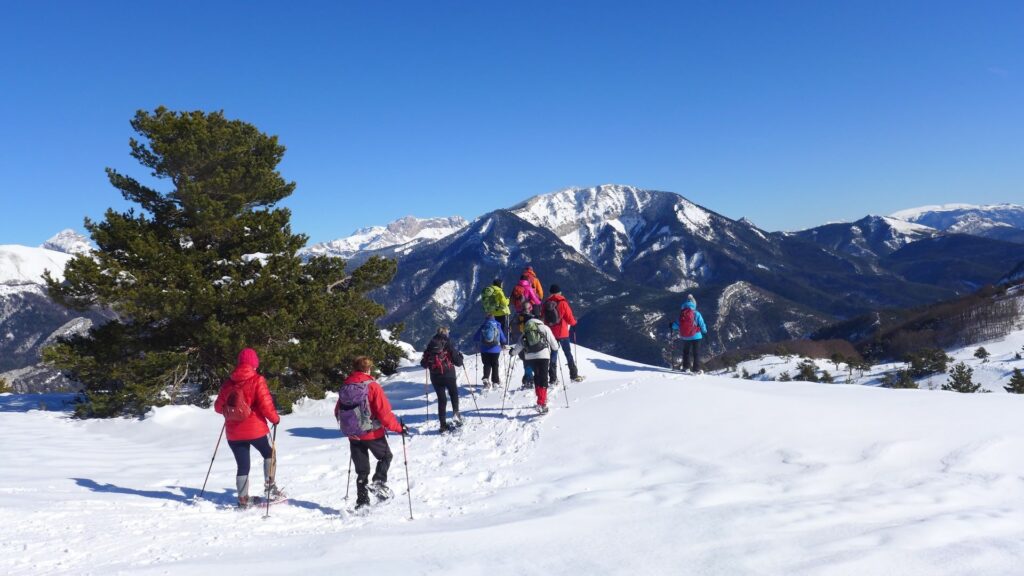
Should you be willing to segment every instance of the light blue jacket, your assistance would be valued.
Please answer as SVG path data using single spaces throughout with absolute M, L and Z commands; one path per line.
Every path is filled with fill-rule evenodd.
M 680 308 L 689 308 L 695 311 L 695 320 L 699 330 L 695 335 L 688 337 L 679 336 L 680 339 L 690 341 L 697 340 L 701 340 L 706 333 L 707 335 L 707 328 L 704 320 L 700 312 L 696 311 L 696 304 L 690 301 L 686 301 Z M 672 329 L 674 333 L 678 334 L 679 330 L 679 325 L 678 321 L 673 321 L 672 325 Z

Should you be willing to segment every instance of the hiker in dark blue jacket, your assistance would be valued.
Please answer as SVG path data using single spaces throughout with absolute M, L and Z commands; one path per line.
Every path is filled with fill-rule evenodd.
M 492 315 L 488 314 L 486 319 L 475 334 L 473 340 L 480 343 L 480 352 L 483 365 L 483 387 L 500 386 L 500 376 L 499 361 L 503 346 L 508 345 L 508 339 L 499 321 Z
M 699 351 L 699 344 L 708 331 L 701 313 L 696 310 L 697 306 L 694 295 L 690 294 L 681 307 L 679 319 L 671 324 L 673 332 L 678 332 L 679 339 L 683 342 L 683 358 L 682 371 L 700 372 Z M 692 356 L 692 364 L 690 359 Z

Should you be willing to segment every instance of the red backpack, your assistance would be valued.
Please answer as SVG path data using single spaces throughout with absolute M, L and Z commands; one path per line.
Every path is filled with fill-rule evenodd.
M 523 307 L 523 303 L 526 301 L 525 291 L 522 285 L 517 284 L 512 291 L 510 298 L 510 302 L 517 311 L 521 311 Z
M 678 323 L 680 336 L 686 338 L 690 338 L 696 335 L 700 330 L 700 329 L 696 321 L 696 313 L 691 307 L 684 307 L 680 313 Z
M 241 383 L 233 381 L 227 394 L 227 399 L 225 403 L 223 415 L 227 421 L 236 422 L 240 422 L 246 420 L 252 413 L 252 402 L 245 393 Z

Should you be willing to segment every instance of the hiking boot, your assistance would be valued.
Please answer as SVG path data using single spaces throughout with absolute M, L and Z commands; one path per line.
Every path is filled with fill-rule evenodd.
M 440 426 L 440 433 L 444 434 L 448 432 L 452 429 L 451 428 L 446 422 L 442 422 Z
M 546 414 L 550 411 L 546 405 L 538 404 L 535 407 L 538 413 L 544 415 L 542 414 Z
M 463 418 L 459 412 L 455 412 L 453 416 L 453 425 L 457 427 L 461 427 L 464 423 L 464 422 Z
M 576 375 L 571 377 L 572 382 L 581 382 L 584 380 L 584 376 L 580 375 Z
M 236 476 L 236 484 L 238 503 L 238 508 L 246 508 L 249 504 L 248 490 L 249 484 L 248 475 L 243 476 Z
M 368 482 L 366 478 L 357 478 L 357 498 L 355 506 L 356 511 L 368 506 L 371 504 L 369 496 L 368 485 L 367 487 Z
M 481 385 L 485 388 L 490 388 L 492 384 L 489 378 L 483 378 L 481 381 Z

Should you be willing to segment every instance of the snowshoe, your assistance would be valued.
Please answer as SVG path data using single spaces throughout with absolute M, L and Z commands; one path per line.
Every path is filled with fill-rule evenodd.
M 535 408 L 540 415 L 548 414 L 549 410 L 548 406 L 544 405 L 536 404 Z
M 379 504 L 390 500 L 394 497 L 394 492 L 385 484 L 381 482 L 374 482 L 368 486 L 368 490 L 376 499 Z
M 576 383 L 584 381 L 585 377 L 582 375 L 577 375 L 571 378 L 572 383 L 573 382 L 577 382 Z

